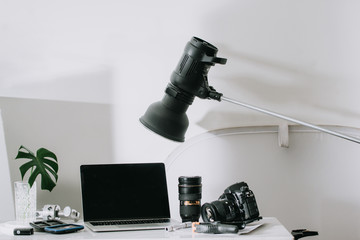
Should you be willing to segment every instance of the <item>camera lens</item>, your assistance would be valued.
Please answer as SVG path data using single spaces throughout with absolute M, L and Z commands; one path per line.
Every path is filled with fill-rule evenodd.
M 182 219 L 182 222 L 186 222 L 190 221 L 195 222 L 199 221 L 200 216 L 201 202 L 201 193 L 202 189 L 201 178 L 200 176 L 192 176 L 190 177 L 186 176 L 182 176 L 178 178 L 179 182 L 178 189 L 179 189 L 180 211 L 180 215 Z
M 235 219 L 236 217 L 236 209 L 233 202 L 226 199 L 222 199 L 224 200 L 220 200 L 209 203 L 205 203 L 201 208 L 201 216 L 204 222 L 213 222 L 217 221 L 224 222 L 229 222 Z

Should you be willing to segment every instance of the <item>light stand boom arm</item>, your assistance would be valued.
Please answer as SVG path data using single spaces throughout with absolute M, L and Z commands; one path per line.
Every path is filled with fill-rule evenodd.
M 222 100 L 228 102 L 248 108 L 257 111 L 282 119 L 301 125 L 320 131 L 354 142 L 360 144 L 360 139 L 350 136 L 337 132 L 324 128 L 318 126 L 299 120 L 293 118 L 277 113 L 264 109 L 245 103 L 223 96 L 222 95 L 220 101 Z

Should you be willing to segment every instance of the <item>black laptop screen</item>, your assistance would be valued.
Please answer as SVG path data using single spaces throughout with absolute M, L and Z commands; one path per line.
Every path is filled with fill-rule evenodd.
M 85 221 L 116 220 L 127 219 L 170 218 L 170 214 L 164 163 L 146 163 L 144 164 L 120 164 L 84 165 L 80 166 L 81 176 L 82 199 L 84 218 Z

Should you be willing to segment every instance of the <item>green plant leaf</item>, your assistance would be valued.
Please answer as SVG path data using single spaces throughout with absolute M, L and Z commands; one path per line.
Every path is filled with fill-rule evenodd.
M 21 175 L 22 179 L 24 179 L 26 173 L 31 169 L 30 175 L 28 181 L 31 188 L 39 174 L 41 176 L 41 189 L 51 191 L 56 185 L 58 178 L 57 171 L 58 173 L 58 166 L 57 159 L 56 155 L 52 152 L 44 148 L 40 148 L 37 152 L 35 157 L 35 154 L 24 146 L 20 146 L 18 153 L 15 159 L 28 159 L 31 161 L 26 162 L 19 168 Z

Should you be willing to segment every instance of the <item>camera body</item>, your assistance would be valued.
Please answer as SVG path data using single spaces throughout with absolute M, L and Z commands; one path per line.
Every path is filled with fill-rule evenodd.
M 232 185 L 225 189 L 223 194 L 219 198 L 218 200 L 210 203 L 206 203 L 202 206 L 201 211 L 201 215 L 204 222 L 218 222 L 237 225 L 241 229 L 245 227 L 247 223 L 262 219 L 259 212 L 254 193 L 249 189 L 248 185 L 244 182 L 240 182 Z

